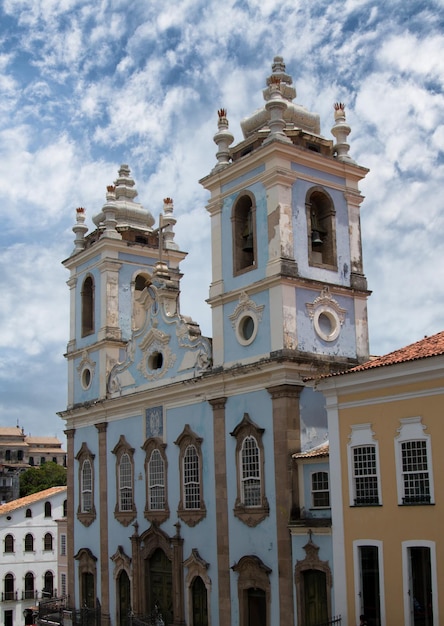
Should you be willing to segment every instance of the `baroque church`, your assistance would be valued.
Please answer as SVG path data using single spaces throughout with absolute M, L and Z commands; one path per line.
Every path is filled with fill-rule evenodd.
M 128 165 L 121 166 L 114 184 L 107 187 L 105 204 L 93 219 L 95 229 L 88 232 L 83 208 L 77 209 L 74 251 L 63 263 L 70 273 L 70 334 L 66 357 L 68 362 L 68 407 L 60 415 L 65 420 L 68 445 L 68 498 L 69 602 L 72 608 L 100 606 L 102 625 L 125 626 L 134 620 L 176 626 L 313 626 L 331 621 L 339 612 L 334 596 L 326 402 L 310 381 L 317 375 L 343 371 L 368 359 L 367 284 L 362 265 L 359 182 L 369 172 L 350 157 L 344 104 L 336 103 L 332 110 L 332 138 L 321 136 L 319 116 L 294 101 L 297 93 L 281 56 L 275 58 L 264 89 L 262 106 L 241 123 L 243 140 L 234 146 L 225 109 L 218 110 L 215 163 L 200 183 L 209 193 L 207 209 L 211 223 L 212 277 L 208 300 L 212 313 L 212 338 L 203 337 L 198 324 L 180 311 L 181 263 L 186 255 L 176 240 L 173 200 L 167 197 L 158 220 L 136 200 L 138 194 Z

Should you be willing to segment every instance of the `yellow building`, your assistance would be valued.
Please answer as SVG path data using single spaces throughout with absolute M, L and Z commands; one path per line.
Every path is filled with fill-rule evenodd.
M 436 626 L 444 621 L 444 491 L 441 479 L 444 475 L 444 456 L 442 449 L 444 434 L 444 331 L 341 374 L 327 377 L 317 383 L 317 388 L 325 394 L 328 412 L 333 540 L 334 593 L 336 610 L 342 614 L 343 626 L 358 624 L 360 615 L 365 614 L 369 626 Z

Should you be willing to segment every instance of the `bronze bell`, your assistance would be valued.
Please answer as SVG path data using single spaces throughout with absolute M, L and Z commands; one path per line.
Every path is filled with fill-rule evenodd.
M 320 236 L 320 234 L 318 230 L 312 230 L 311 237 L 312 245 L 315 246 L 319 246 L 323 244 L 323 242 Z

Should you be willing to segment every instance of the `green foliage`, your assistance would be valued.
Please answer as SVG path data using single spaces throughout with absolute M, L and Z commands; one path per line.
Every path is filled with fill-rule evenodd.
M 66 486 L 67 474 L 66 468 L 53 462 L 47 462 L 38 467 L 33 467 L 21 473 L 20 478 L 20 497 L 24 497 L 55 486 Z

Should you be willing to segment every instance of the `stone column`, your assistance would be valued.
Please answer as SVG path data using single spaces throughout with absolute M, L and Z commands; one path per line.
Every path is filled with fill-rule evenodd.
M 99 444 L 99 513 L 100 535 L 100 575 L 101 581 L 101 626 L 109 626 L 110 622 L 109 589 L 109 573 L 108 508 L 108 500 L 107 496 L 108 492 L 107 479 L 107 441 L 106 437 L 107 423 L 99 423 L 95 425 L 98 432 Z
M 141 585 L 142 577 L 140 563 L 141 565 L 140 550 L 140 540 L 138 530 L 139 526 L 137 520 L 133 525 L 135 530 L 131 537 L 132 555 L 132 609 L 136 616 L 142 614 L 141 593 L 142 592 Z
M 183 564 L 183 540 L 180 535 L 180 522 L 175 523 L 176 529 L 176 534 L 171 540 L 173 551 L 173 561 L 172 565 L 173 573 L 173 622 L 174 626 L 181 626 L 185 624 L 184 613 L 184 587 Z
M 216 527 L 218 565 L 219 625 L 231 624 L 230 570 L 229 555 L 229 542 L 227 496 L 226 465 L 226 444 L 225 411 L 226 397 L 209 400 L 213 410 L 214 461 L 215 465 L 216 515 Z
M 294 593 L 292 563 L 291 534 L 288 527 L 295 498 L 293 482 L 292 463 L 292 454 L 301 450 L 300 417 L 299 399 L 303 386 L 285 384 L 267 389 L 272 399 L 273 429 L 275 470 L 276 512 L 276 535 L 278 554 L 279 570 L 278 574 L 279 588 L 280 624 L 294 624 Z

